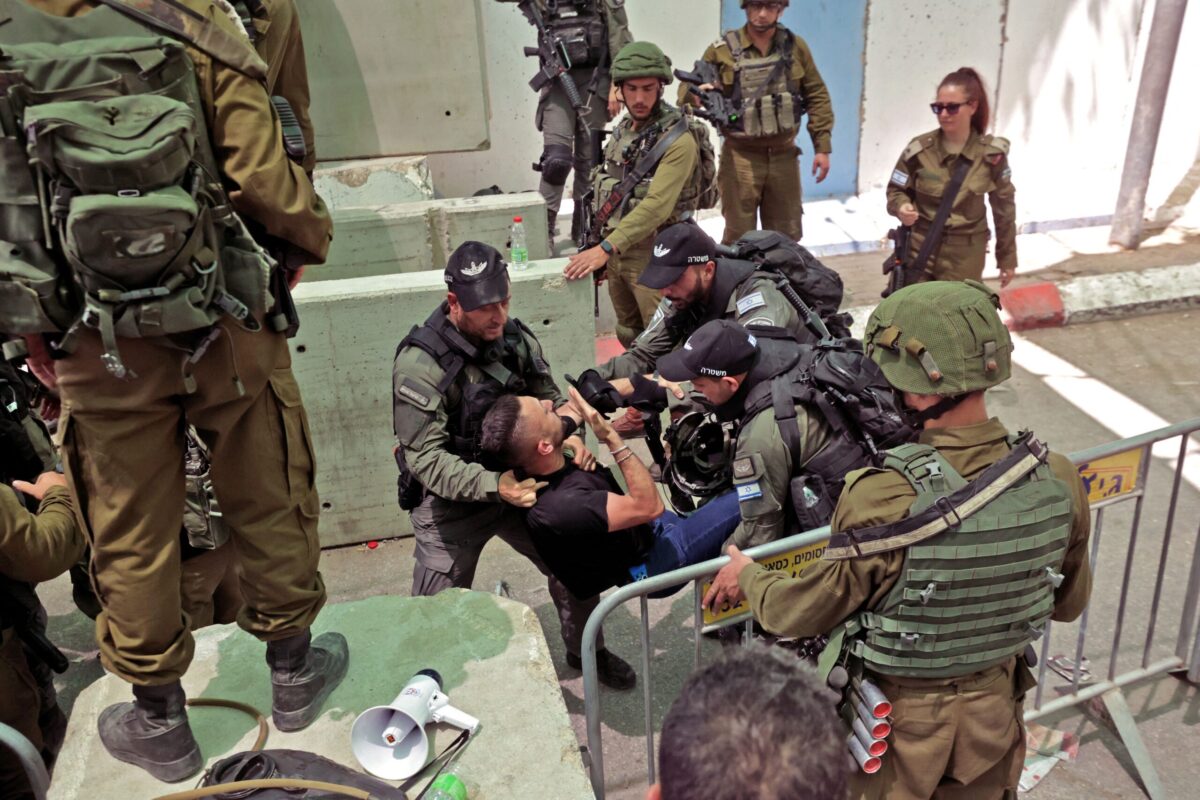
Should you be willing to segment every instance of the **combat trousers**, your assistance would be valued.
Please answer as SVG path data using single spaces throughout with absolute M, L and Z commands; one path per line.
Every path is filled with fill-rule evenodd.
M 1025 742 L 1022 700 L 1015 699 L 1014 661 L 953 682 L 876 677 L 876 683 L 893 703 L 894 727 L 881 770 L 870 776 L 856 770 L 852 777 L 850 797 L 856 800 L 927 800 L 998 800 L 1015 794 L 1025 756 Z
M 725 224 L 723 243 L 730 244 L 747 232 L 756 229 L 761 213 L 762 229 L 778 231 L 799 242 L 803 234 L 800 172 L 799 163 L 800 150 L 792 141 L 776 146 L 766 147 L 737 144 L 727 138 L 723 142 L 717 178 Z
M 923 281 L 942 280 L 980 280 L 983 273 L 990 233 L 986 231 L 971 234 L 947 232 L 943 236 L 936 250 L 928 260 Z M 911 236 L 909 250 L 910 258 L 915 258 L 920 249 L 925 237 L 925 228 L 915 226 Z
M 577 202 L 588 190 L 590 173 L 597 156 L 593 151 L 591 131 L 603 130 L 607 123 L 607 99 L 610 83 L 607 79 L 599 80 L 594 93 L 588 94 L 586 90 L 592 76 L 592 69 L 571 71 L 586 103 L 578 112 L 571 105 L 559 82 L 554 80 L 540 95 L 536 116 L 537 129 L 542 132 L 544 149 L 552 145 L 568 147 L 573 153 L 573 196 Z M 545 200 L 548 213 L 557 215 L 566 183 L 555 186 L 542 178 L 538 190 Z
M 192 631 L 215 624 L 227 624 L 235 621 L 243 605 L 236 567 L 236 558 L 233 545 L 228 542 L 214 550 L 204 551 L 182 562 L 181 600 L 182 610 L 188 615 Z
M 194 366 L 196 392 L 186 393 L 182 368 L 187 354 L 165 339 L 120 339 L 122 357 L 136 378 L 118 381 L 102 366 L 100 338 L 91 330 L 80 336 L 75 352 L 57 365 L 63 401 L 63 458 L 82 527 L 92 547 L 91 578 L 102 611 L 97 619 L 97 638 L 104 667 L 133 684 L 158 686 L 181 678 L 192 658 L 194 644 L 181 603 L 180 535 L 185 497 L 185 425 L 192 423 L 211 451 L 211 479 L 230 533 L 245 604 L 237 619 L 240 626 L 263 641 L 285 638 L 308 629 L 325 601 L 325 588 L 319 573 L 318 500 L 310 434 L 284 335 L 264 330 L 252 334 L 233 322 L 220 322 L 221 334 Z
M 30 669 L 23 649 L 14 628 L 0 629 L 0 721 L 12 727 L 28 739 L 38 751 L 42 751 L 44 743 L 39 722 L 40 695 L 37 683 Z M 33 795 L 20 760 L 6 747 L 0 745 L 0 797 L 24 799 Z
M 522 512 L 514 507 L 501 503 L 450 502 L 429 494 L 411 513 L 416 543 L 412 596 L 432 596 L 447 588 L 471 588 L 481 552 L 491 537 L 497 536 L 531 561 L 548 580 L 548 588 L 559 615 L 563 641 L 569 654 L 580 655 L 583 630 L 589 616 L 599 603 L 599 596 L 583 599 L 576 598 L 551 572 L 536 551 L 524 522 Z M 602 632 L 597 639 L 597 650 L 605 647 Z
M 616 318 L 616 335 L 621 344 L 628 349 L 645 328 L 662 300 L 660 292 L 641 285 L 638 279 L 650 260 L 654 237 L 650 237 L 624 253 L 614 253 L 607 264 L 607 283 Z

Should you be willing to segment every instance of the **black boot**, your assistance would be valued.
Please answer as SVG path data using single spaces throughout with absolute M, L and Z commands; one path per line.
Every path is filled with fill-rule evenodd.
M 556 225 L 557 215 L 558 211 L 553 211 L 547 208 L 548 234 L 548 253 L 551 258 L 556 257 L 556 247 L 555 242 L 557 234 Z
M 606 649 L 597 651 L 597 673 L 599 682 L 604 685 L 616 690 L 623 691 L 632 689 L 636 684 L 636 673 L 630 665 L 618 656 Z M 567 652 L 566 661 L 569 667 L 578 670 L 582 670 L 582 661 L 580 656 Z
M 319 714 L 324 701 L 345 676 L 348 665 L 348 644 L 342 635 L 335 633 L 325 633 L 312 642 L 310 632 L 306 631 L 286 639 L 269 642 L 267 648 L 267 661 L 270 667 L 273 697 L 272 716 L 277 729 L 286 732 L 301 730 L 311 724 Z
M 179 681 L 159 686 L 133 686 L 135 702 L 113 705 L 103 711 L 98 718 L 99 736 L 104 746 L 114 758 L 140 767 L 159 780 L 166 782 L 178 782 L 195 775 L 204 766 L 200 750 L 189 726 L 185 708 L 185 696 Z

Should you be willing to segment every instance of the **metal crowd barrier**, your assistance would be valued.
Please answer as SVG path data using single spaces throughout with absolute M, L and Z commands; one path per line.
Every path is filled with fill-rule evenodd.
M 41 755 L 30 741 L 17 730 L 6 724 L 0 722 L 0 748 L 6 748 L 11 750 L 23 767 L 28 778 L 35 800 L 43 800 L 47 797 L 49 786 L 49 777 Z
M 1024 712 L 1026 721 L 1037 720 L 1099 697 L 1104 704 L 1150 798 L 1165 797 L 1163 787 L 1122 692 L 1127 685 L 1162 674 L 1176 673 L 1193 683 L 1200 683 L 1200 626 L 1195 623 L 1200 600 L 1200 520 L 1191 554 L 1174 655 L 1151 659 L 1187 453 L 1192 435 L 1200 430 L 1200 417 L 1175 425 L 1073 454 L 1070 459 L 1078 466 L 1089 494 L 1093 520 L 1090 557 L 1094 575 L 1103 537 L 1106 512 L 1117 504 L 1134 503 L 1106 677 L 1098 680 L 1084 678 L 1086 671 L 1078 666 L 1084 661 L 1091 601 L 1078 622 L 1070 684 L 1062 696 L 1047 701 L 1043 695 L 1053 632 L 1049 624 L 1041 641 L 1037 689 L 1031 706 Z M 605 798 L 600 696 L 596 660 L 596 639 L 607 616 L 631 599 L 639 599 L 642 650 L 640 675 L 644 699 L 648 785 L 656 781 L 652 680 L 650 666 L 652 649 L 648 610 L 648 594 L 691 581 L 694 595 L 693 666 L 700 667 L 702 633 L 744 622 L 748 643 L 753 621 L 748 610 L 705 623 L 705 612 L 701 605 L 703 580 L 716 574 L 730 559 L 725 556 L 623 586 L 602 600 L 589 618 L 583 633 L 582 652 L 587 743 L 592 784 L 598 800 Z M 1128 605 L 1154 444 L 1175 438 L 1180 440 L 1155 577 L 1140 665 L 1118 673 L 1118 659 Z M 828 526 L 747 550 L 745 554 L 759 562 L 784 553 L 795 553 L 794 563 L 817 561 L 830 533 Z

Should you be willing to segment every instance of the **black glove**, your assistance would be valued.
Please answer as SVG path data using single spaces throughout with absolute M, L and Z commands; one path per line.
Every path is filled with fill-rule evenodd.
M 564 376 L 566 381 L 576 389 L 587 403 L 603 414 L 610 414 L 626 404 L 623 399 L 614 387 L 600 376 L 596 370 L 590 369 L 581 373 L 579 377 L 575 378 L 568 374 Z
M 633 391 L 626 403 L 642 411 L 658 412 L 666 408 L 668 404 L 667 390 L 656 381 L 651 380 L 639 374 L 635 374 L 630 379 L 633 387 Z

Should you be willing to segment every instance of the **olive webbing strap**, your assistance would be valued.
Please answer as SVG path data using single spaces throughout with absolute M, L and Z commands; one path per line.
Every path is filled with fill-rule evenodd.
M 618 208 L 624 205 L 629 194 L 659 163 L 671 145 L 689 130 L 687 116 L 681 116 L 677 123 L 661 135 L 654 147 L 639 160 L 633 168 L 613 190 L 606 201 L 597 211 L 593 220 L 593 231 L 602 231 L 604 226 Z
M 245 40 L 237 38 L 208 19 L 174 0 L 96 0 L 115 11 L 155 29 L 181 39 L 212 58 L 258 81 L 265 81 L 267 76 L 266 65 Z
M 979 477 L 948 495 L 938 497 L 932 505 L 897 523 L 839 532 L 832 536 L 824 557 L 830 560 L 842 560 L 907 547 L 958 525 L 995 499 L 1046 461 L 1049 452 L 1042 443 L 1031 436 L 1025 436 L 1007 456 L 986 469 Z
M 871 668 L 882 666 L 894 669 L 917 669 L 926 675 L 930 669 L 940 669 L 996 663 L 1022 652 L 1028 643 L 1028 635 L 1023 635 L 1009 644 L 982 652 L 965 655 L 939 656 L 935 655 L 899 656 L 871 646 L 860 639 L 852 643 L 851 650 L 854 655 L 863 659 Z
M 1005 625 L 1050 613 L 1053 608 L 1053 597 L 1049 592 L 1034 603 L 1005 614 L 995 615 L 982 619 L 955 622 L 943 621 L 902 620 L 888 617 L 879 617 L 863 623 L 868 630 L 877 630 L 887 633 L 917 633 L 923 635 L 923 640 L 930 641 L 935 649 L 937 644 L 951 644 L 956 646 L 963 641 L 965 637 L 950 637 L 949 634 L 970 632 Z M 993 636 L 1004 633 L 1004 631 L 997 631 L 981 636 Z M 973 607 L 963 606 L 962 611 L 970 611 Z M 1011 608 L 1013 604 L 1009 603 L 1006 607 Z
M 957 159 L 950 183 L 945 187 L 941 203 L 933 221 L 925 236 L 915 260 L 905 268 L 914 276 L 925 274 L 925 265 L 939 244 L 944 232 L 946 222 L 972 162 L 960 154 Z M 908 277 L 908 283 L 915 282 L 912 277 Z

